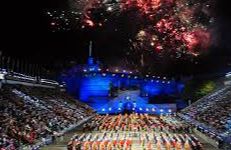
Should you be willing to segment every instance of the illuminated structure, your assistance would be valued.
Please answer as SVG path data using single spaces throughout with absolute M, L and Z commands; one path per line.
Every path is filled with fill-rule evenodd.
M 89 49 L 89 56 L 87 65 L 79 65 L 74 67 L 65 74 L 61 75 L 61 81 L 66 83 L 67 88 L 67 92 L 84 102 L 90 105 L 94 108 L 100 113 L 115 113 L 122 112 L 125 110 L 129 111 L 144 112 L 149 113 L 147 112 L 157 113 L 155 112 L 163 113 L 164 111 L 170 113 L 176 110 L 176 104 L 172 105 L 168 104 L 163 104 L 156 106 L 155 101 L 150 104 L 150 98 L 152 97 L 163 95 L 178 95 L 182 92 L 183 84 L 178 83 L 173 79 L 169 80 L 165 77 L 147 75 L 144 77 L 132 73 L 125 70 L 121 72 L 117 69 L 113 71 L 102 69 L 100 68 L 99 64 L 95 63 L 93 58 L 91 54 L 92 52 L 92 44 L 90 44 Z

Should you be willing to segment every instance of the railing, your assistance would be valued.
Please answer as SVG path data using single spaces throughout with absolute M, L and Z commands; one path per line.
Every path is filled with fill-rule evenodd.
M 15 72 L 7 72 L 6 69 L 1 69 L 0 67 L 0 80 L 13 80 L 18 81 L 31 83 L 36 84 L 45 84 L 57 86 L 61 85 L 56 81 L 47 79 L 40 79 L 37 77 L 27 75 Z
M 46 83 L 50 84 L 59 85 L 59 83 L 57 81 L 45 79 L 41 79 L 40 82 L 41 83 Z

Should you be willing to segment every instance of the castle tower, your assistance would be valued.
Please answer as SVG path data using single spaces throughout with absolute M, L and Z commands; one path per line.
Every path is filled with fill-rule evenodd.
M 88 65 L 93 65 L 94 63 L 94 58 L 92 56 L 92 41 L 90 41 L 89 46 L 89 52 L 88 61 Z

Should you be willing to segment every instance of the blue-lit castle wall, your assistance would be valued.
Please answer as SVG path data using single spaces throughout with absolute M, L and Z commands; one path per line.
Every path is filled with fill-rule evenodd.
M 120 72 L 119 71 L 111 72 L 108 70 L 101 70 L 98 65 L 93 64 L 91 57 L 87 65 L 80 65 L 73 68 L 69 70 L 64 74 L 60 75 L 60 81 L 65 82 L 68 93 L 74 96 L 78 99 L 88 104 L 94 108 L 98 113 L 106 114 L 107 113 L 117 113 L 122 112 L 130 107 L 134 111 L 143 113 L 149 111 L 155 113 L 169 112 L 169 110 L 174 111 L 176 110 L 176 104 L 171 103 L 161 104 L 155 103 L 156 101 L 155 96 L 164 95 L 180 95 L 184 89 L 184 85 L 179 82 L 177 82 L 173 79 L 168 79 L 165 77 L 153 76 L 147 75 L 143 77 L 134 74 L 126 71 Z M 151 103 L 150 99 L 154 97 L 154 103 Z M 112 94 L 112 89 L 116 89 L 114 94 Z M 136 104 L 134 105 L 127 105 L 129 104 Z
M 155 79 L 157 80 L 152 79 L 147 81 L 147 79 L 143 80 L 145 81 L 141 81 L 141 90 L 142 94 L 149 96 L 149 97 L 152 96 L 163 94 L 167 94 L 167 95 L 171 94 L 175 94 L 179 92 L 177 88 L 176 89 L 177 83 L 174 81 L 169 81 L 161 80 Z
M 179 94 L 181 93 L 183 89 L 183 85 L 173 80 L 162 79 L 153 77 L 144 79 L 134 75 L 125 74 L 117 73 L 112 73 L 108 72 L 104 73 L 98 72 L 89 72 L 85 73 L 80 73 L 73 75 L 62 76 L 62 81 L 66 82 L 67 90 L 70 94 L 74 95 L 81 100 L 85 102 L 89 102 L 91 98 L 96 97 L 108 97 L 109 95 L 110 90 L 111 86 L 128 89 L 135 86 L 139 88 L 141 96 L 148 96 L 148 97 L 165 94 L 166 95 L 174 95 Z
M 83 77 L 81 81 L 80 81 L 79 98 L 84 101 L 86 102 L 90 100 L 91 97 L 107 97 L 109 93 L 110 87 L 110 83 L 112 79 L 109 77 L 104 77 L 98 74 L 96 75 L 88 75 L 87 77 Z

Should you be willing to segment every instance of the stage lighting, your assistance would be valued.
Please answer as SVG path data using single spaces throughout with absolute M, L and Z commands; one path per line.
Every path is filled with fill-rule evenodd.
M 121 108 L 118 108 L 118 110 L 121 110 Z
M 53 26 L 57 23 L 54 22 L 52 22 L 51 25 Z
M 146 111 L 149 111 L 148 107 L 147 109 L 146 107 Z
M 152 108 L 153 113 L 155 110 L 155 108 Z
M 160 108 L 160 112 L 163 112 L 165 110 L 161 109 Z
M 104 107 L 102 110 L 103 111 L 105 111 Z
M 107 11 L 112 11 L 112 7 L 109 6 L 107 9 Z
M 89 68 L 89 71 L 95 71 L 95 68 Z
M 109 110 L 110 111 L 113 109 L 110 107 Z
M 142 108 L 139 108 L 140 111 L 142 111 Z

